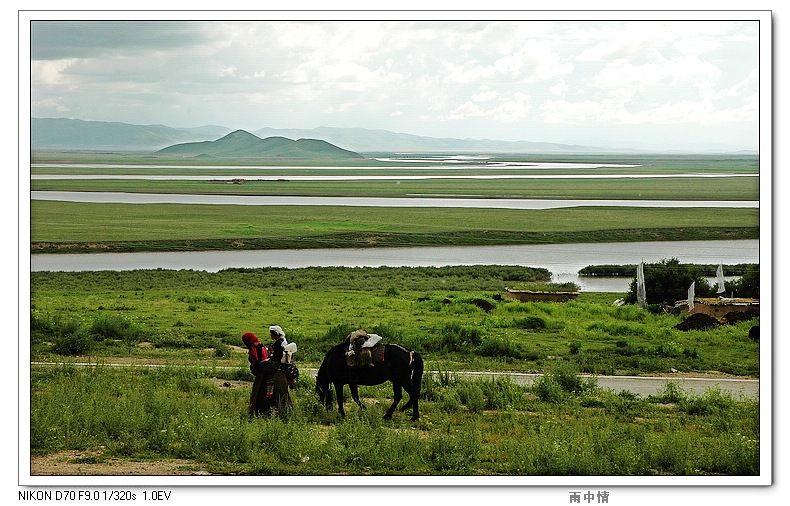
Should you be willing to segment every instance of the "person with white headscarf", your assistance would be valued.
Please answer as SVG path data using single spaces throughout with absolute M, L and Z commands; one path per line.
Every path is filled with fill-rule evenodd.
M 292 355 L 297 351 L 296 343 L 288 343 L 283 329 L 277 325 L 273 325 L 269 327 L 271 340 L 273 341 L 269 348 L 269 355 L 271 360 L 280 365 L 279 370 L 287 377 L 289 385 L 292 389 L 295 385 L 295 382 L 299 374 L 298 368 L 292 362 Z
M 284 351 L 284 347 L 287 345 L 286 336 L 282 328 L 276 324 L 269 327 L 270 336 L 273 342 L 269 345 L 270 350 L 269 354 L 271 359 L 276 363 L 280 363 L 283 357 Z

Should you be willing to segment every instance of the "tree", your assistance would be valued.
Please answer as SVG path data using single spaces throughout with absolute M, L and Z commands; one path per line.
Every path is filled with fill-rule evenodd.
M 760 295 L 760 272 L 759 265 L 756 265 L 747 267 L 747 270 L 740 279 L 733 281 L 731 287 L 725 282 L 725 286 L 737 297 L 751 298 L 755 298 L 759 299 Z
M 692 283 L 695 283 L 695 294 L 699 297 L 708 297 L 715 296 L 714 289 L 704 277 L 700 268 L 692 265 L 681 265 L 676 258 L 662 260 L 658 263 L 644 265 L 645 286 L 648 304 L 674 304 L 675 301 L 688 299 L 688 290 Z M 636 276 L 631 283 L 625 299 L 626 303 L 636 303 Z

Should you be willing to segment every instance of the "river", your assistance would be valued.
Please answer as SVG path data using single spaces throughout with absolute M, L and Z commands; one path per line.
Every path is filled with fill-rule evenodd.
M 323 206 L 448 208 L 453 207 L 511 209 L 549 209 L 573 207 L 640 207 L 683 208 L 759 208 L 759 201 L 685 201 L 663 200 L 630 200 L 528 199 L 447 198 L 418 197 L 406 198 L 352 197 L 309 197 L 287 196 L 167 194 L 100 192 L 44 191 L 31 191 L 31 199 L 72 202 L 140 204 L 198 204 L 223 205 L 290 206 Z
M 667 258 L 676 258 L 682 263 L 719 264 L 759 263 L 759 240 L 738 240 L 734 241 L 674 241 L 496 246 L 374 248 L 181 252 L 66 254 L 31 254 L 31 271 L 88 271 L 92 270 L 177 269 L 202 270 L 213 272 L 228 268 L 282 267 L 289 268 L 332 266 L 358 267 L 403 266 L 411 267 L 496 264 L 547 268 L 553 275 L 552 282 L 576 282 L 584 292 L 626 292 L 631 278 L 578 276 L 578 271 L 588 265 L 652 263 Z

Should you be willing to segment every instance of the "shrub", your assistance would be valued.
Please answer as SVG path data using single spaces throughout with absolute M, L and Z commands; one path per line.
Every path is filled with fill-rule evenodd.
M 518 406 L 522 403 L 525 389 L 517 384 L 508 377 L 498 378 L 494 381 L 489 381 L 480 383 L 486 402 L 487 409 L 502 410 L 508 410 Z
M 688 396 L 680 400 L 678 404 L 679 409 L 693 415 L 702 415 L 706 416 L 732 409 L 734 405 L 734 401 L 732 397 L 729 393 L 723 392 L 718 388 L 706 390 L 704 394 L 700 396 Z
M 582 388 L 582 380 L 578 375 L 575 366 L 567 362 L 559 362 L 550 372 L 552 377 L 562 388 L 565 392 L 579 392 Z
M 438 394 L 437 403 L 440 409 L 448 413 L 454 413 L 459 411 L 462 404 L 460 394 L 454 389 L 439 389 Z
M 517 328 L 534 330 L 545 329 L 547 326 L 545 319 L 541 317 L 535 316 L 527 316 L 527 317 L 514 320 L 514 326 Z
M 656 354 L 661 357 L 672 358 L 680 357 L 683 353 L 683 349 L 681 345 L 673 341 L 667 341 L 657 346 L 656 350 Z
M 214 355 L 219 358 L 225 358 L 231 356 L 231 350 L 229 346 L 221 342 L 214 344 Z
M 658 403 L 663 403 L 667 404 L 672 403 L 676 404 L 685 399 L 685 395 L 678 383 L 670 381 L 665 384 L 663 391 L 657 395 L 647 397 L 650 401 Z
M 486 399 L 483 390 L 477 382 L 463 382 L 457 388 L 461 402 L 466 405 L 471 412 L 476 413 L 482 412 L 486 406 Z
M 478 349 L 477 353 L 482 356 L 495 357 L 504 357 L 521 358 L 522 355 L 517 345 L 516 345 L 504 337 L 493 337 L 484 339 Z
M 557 383 L 555 379 L 545 374 L 541 378 L 536 381 L 532 388 L 534 392 L 538 397 L 541 400 L 545 402 L 556 403 L 560 403 L 563 401 L 565 394 L 562 387 Z
M 124 340 L 128 342 L 140 342 L 142 334 L 141 330 L 134 325 L 127 319 L 121 316 L 113 315 L 102 315 L 94 320 L 90 328 L 91 334 L 100 339 L 111 339 Z
M 479 346 L 482 342 L 482 338 L 480 330 L 475 327 L 466 326 L 453 322 L 445 325 L 440 332 L 438 347 L 440 351 L 463 351 L 472 346 Z
M 31 312 L 31 332 L 53 333 L 55 329 L 55 324 L 52 318 L 48 314 L 44 314 L 37 310 L 33 309 Z
M 672 304 L 676 301 L 686 299 L 689 287 L 694 281 L 695 285 L 695 291 L 698 297 L 706 297 L 714 295 L 713 289 L 707 281 L 699 267 L 692 265 L 681 265 L 677 258 L 663 260 L 657 263 L 644 265 L 645 284 L 648 304 Z M 634 278 L 631 283 L 627 294 L 625 298 L 626 302 L 633 304 L 637 301 L 636 278 Z
M 94 342 L 89 332 L 75 321 L 68 321 L 60 326 L 54 338 L 54 352 L 61 355 L 81 355 L 87 353 L 93 348 Z

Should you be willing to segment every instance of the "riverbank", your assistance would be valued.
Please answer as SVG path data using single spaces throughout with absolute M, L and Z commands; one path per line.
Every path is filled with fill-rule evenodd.
M 292 237 L 241 237 L 222 239 L 147 240 L 137 241 L 95 241 L 31 242 L 31 253 L 100 253 L 216 251 L 339 248 L 355 247 L 362 248 L 376 247 L 443 246 L 473 246 L 595 243 L 658 241 L 716 240 L 736 240 L 759 239 L 759 228 L 749 227 L 716 228 L 702 227 L 697 228 L 630 229 L 578 232 L 526 232 L 477 230 L 423 234 L 416 233 L 342 232 L 327 235 Z

